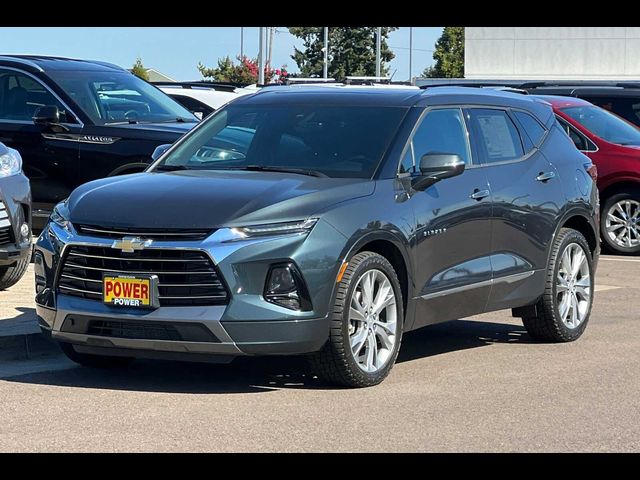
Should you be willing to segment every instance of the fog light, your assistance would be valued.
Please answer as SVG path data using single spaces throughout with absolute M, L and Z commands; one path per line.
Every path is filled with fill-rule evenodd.
M 307 311 L 311 310 L 311 304 L 308 292 L 301 275 L 295 265 L 291 263 L 283 264 L 273 265 L 268 272 L 267 279 L 265 286 L 264 298 L 268 301 L 288 309 L 300 311 Z
M 20 233 L 23 239 L 28 239 L 30 234 L 30 229 L 28 224 L 27 223 L 23 223 L 20 228 Z

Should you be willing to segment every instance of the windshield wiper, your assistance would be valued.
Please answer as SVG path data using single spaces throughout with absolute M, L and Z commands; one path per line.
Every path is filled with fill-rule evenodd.
M 246 165 L 248 166 L 236 167 L 231 167 L 230 169 L 238 170 L 255 171 L 280 172 L 287 173 L 291 173 L 324 178 L 329 178 L 326 174 L 316 170 L 299 168 L 293 168 L 273 166 L 255 165 Z
M 183 165 L 169 165 L 163 164 L 154 168 L 152 171 L 162 171 L 169 172 L 176 171 L 189 170 L 191 169 Z

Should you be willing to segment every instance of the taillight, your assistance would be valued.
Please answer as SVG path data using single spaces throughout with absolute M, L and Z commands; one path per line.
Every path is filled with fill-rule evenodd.
M 597 166 L 595 164 L 589 163 L 585 163 L 587 164 L 584 164 L 585 169 L 594 182 L 595 183 L 597 182 L 598 174 Z

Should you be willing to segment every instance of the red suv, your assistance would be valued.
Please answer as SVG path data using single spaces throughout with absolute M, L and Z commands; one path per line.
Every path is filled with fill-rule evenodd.
M 601 238 L 609 249 L 622 254 L 640 254 L 640 128 L 610 112 L 579 98 L 555 96 L 536 96 L 551 104 L 561 125 L 580 150 L 592 159 L 598 170 L 597 184 L 599 189 L 601 202 Z

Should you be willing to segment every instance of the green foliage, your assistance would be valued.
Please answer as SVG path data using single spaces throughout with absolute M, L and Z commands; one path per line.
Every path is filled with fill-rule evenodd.
M 376 33 L 377 27 L 359 27 L 355 28 L 335 27 L 329 27 L 328 77 L 340 80 L 347 76 L 374 76 L 376 72 L 375 60 L 376 56 Z M 302 77 L 322 77 L 323 71 L 323 50 L 324 44 L 323 27 L 289 27 L 288 29 L 291 34 L 303 40 L 303 50 L 295 48 L 292 57 L 300 69 Z M 381 75 L 387 75 L 389 70 L 387 65 L 395 56 L 389 47 L 387 42 L 389 33 L 398 27 L 382 27 L 381 52 Z
M 239 63 L 235 64 L 229 56 L 218 59 L 218 67 L 210 68 L 205 66 L 200 62 L 197 67 L 203 78 L 208 78 L 214 81 L 237 84 L 244 84 L 248 85 L 257 83 L 259 69 L 256 59 L 250 59 L 247 57 L 237 57 Z M 265 83 L 278 82 L 287 77 L 286 65 L 279 69 L 265 68 Z
M 464 78 L 464 27 L 444 27 L 442 34 L 435 44 L 435 49 L 433 57 L 436 62 L 435 65 L 426 68 L 422 74 L 423 77 L 448 78 Z
M 140 78 L 144 80 L 149 81 L 149 76 L 147 70 L 144 66 L 140 57 L 137 57 L 136 61 L 133 66 L 131 70 L 131 74 L 132 73 Z

